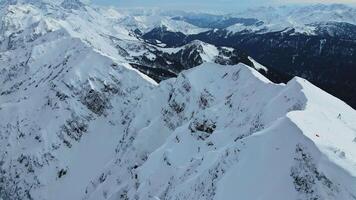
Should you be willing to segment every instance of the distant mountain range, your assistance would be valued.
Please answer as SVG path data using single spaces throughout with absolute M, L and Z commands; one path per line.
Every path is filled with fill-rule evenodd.
M 263 7 L 236 14 L 223 15 L 201 14 L 182 14 L 175 16 L 157 15 L 163 19 L 160 24 L 155 24 L 150 31 L 142 29 L 141 34 L 144 39 L 153 44 L 162 43 L 167 47 L 179 47 L 195 40 L 199 40 L 220 47 L 230 47 L 236 50 L 254 58 L 264 65 L 289 77 L 300 76 L 309 80 L 320 87 L 344 100 L 355 107 L 356 103 L 355 95 L 356 91 L 356 82 L 354 78 L 356 62 L 355 50 L 356 42 L 356 9 L 351 7 L 339 4 L 325 5 L 320 4 L 312 6 L 298 7 L 287 6 L 281 7 Z M 181 25 L 187 23 L 196 27 L 195 31 L 202 30 L 198 33 L 188 33 L 183 29 L 166 22 L 167 18 L 171 21 L 178 21 Z

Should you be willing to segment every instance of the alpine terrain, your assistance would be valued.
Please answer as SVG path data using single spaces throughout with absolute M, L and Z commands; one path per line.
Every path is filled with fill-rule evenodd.
M 251 18 L 234 17 L 178 12 L 125 10 L 109 7 L 93 6 L 79 0 L 1 0 L 0 8 L 0 200 L 233 200 L 237 199 L 256 200 L 316 200 L 329 199 L 356 200 L 356 111 L 341 100 L 325 92 L 305 79 L 296 77 L 272 66 L 266 67 L 258 63 L 250 53 L 233 45 L 213 44 L 192 35 L 217 33 L 228 26 L 239 27 L 238 23 L 263 24 Z M 286 34 L 290 37 L 310 37 L 285 31 L 278 32 L 253 33 L 257 35 L 270 34 Z M 346 41 L 353 56 L 352 38 Z M 262 50 L 268 55 L 268 48 L 256 49 L 256 52 Z M 346 30 L 352 29 L 352 25 L 345 22 Z M 156 38 L 157 30 L 162 38 Z

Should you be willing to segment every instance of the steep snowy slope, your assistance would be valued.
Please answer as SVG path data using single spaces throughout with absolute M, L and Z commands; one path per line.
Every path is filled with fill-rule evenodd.
M 113 18 L 79 1 L 49 2 L 33 0 L 12 0 L 1 3 L 0 65 L 0 200 L 18 200 L 143 199 L 214 199 L 218 200 L 233 199 L 237 196 L 243 199 L 355 199 L 356 175 L 356 112 L 344 103 L 322 91 L 303 79 L 295 78 L 287 84 L 275 85 L 253 69 L 245 65 L 225 66 L 208 63 L 182 73 L 176 78 L 164 81 L 159 85 L 129 65 L 135 57 L 143 55 L 159 47 L 148 44 L 136 37 L 134 33 L 116 22 L 119 13 Z M 213 61 L 219 52 L 216 47 L 195 41 L 199 55 L 206 62 Z
M 124 136 L 118 148 L 116 157 L 87 189 L 86 199 L 222 199 L 234 199 L 238 197 L 245 199 L 355 199 L 356 174 L 355 143 L 356 112 L 347 105 L 322 91 L 303 79 L 295 78 L 286 85 L 275 85 L 253 70 L 243 65 L 225 67 L 214 64 L 205 64 L 201 66 L 183 73 L 176 79 L 171 79 L 162 83 L 142 100 L 139 109 L 143 114 L 131 123 L 130 134 Z
M 103 164 L 111 160 L 117 141 L 115 141 L 117 132 L 124 132 L 125 126 L 125 118 L 130 117 L 130 110 L 135 106 L 142 95 L 142 91 L 153 85 L 133 70 L 123 66 L 119 66 L 109 58 L 103 56 L 84 45 L 80 41 L 68 39 L 51 42 L 52 47 L 47 47 L 45 52 L 41 49 L 35 49 L 27 66 L 30 69 L 5 76 L 15 80 L 5 91 L 1 95 L 1 161 L 1 196 L 5 199 L 80 199 L 84 186 L 89 183 L 91 175 L 100 172 Z M 47 50 L 55 47 L 61 49 L 53 52 Z M 62 179 L 67 174 L 69 179 Z M 73 192 L 62 192 L 70 189 Z M 4 81 L 9 81 L 6 77 Z
M 90 20 L 96 13 L 90 13 L 90 8 L 86 7 L 87 11 L 66 10 L 53 4 L 45 4 L 40 8 L 35 4 L 17 4 L 1 7 L 2 25 L 1 39 L 0 92 L 0 199 L 80 199 L 86 186 L 90 183 L 90 178 L 101 171 L 104 164 L 110 161 L 115 151 L 117 132 L 124 132 L 130 117 L 130 113 L 142 96 L 142 92 L 155 85 L 155 83 L 129 66 L 120 64 L 123 59 L 110 44 L 106 37 L 99 37 L 108 29 L 98 29 L 99 25 L 93 26 L 101 20 Z M 120 37 L 125 38 L 124 31 Z

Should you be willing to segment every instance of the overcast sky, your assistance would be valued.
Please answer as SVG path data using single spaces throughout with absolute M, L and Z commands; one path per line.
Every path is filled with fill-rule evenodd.
M 112 5 L 122 7 L 150 7 L 174 9 L 187 9 L 191 10 L 194 9 L 198 9 L 207 10 L 205 9 L 214 10 L 227 10 L 231 11 L 244 9 L 248 7 L 261 6 L 272 5 L 287 4 L 294 3 L 292 4 L 309 3 L 345 3 L 352 4 L 356 5 L 356 0 L 92 0 L 95 4 L 108 5 Z

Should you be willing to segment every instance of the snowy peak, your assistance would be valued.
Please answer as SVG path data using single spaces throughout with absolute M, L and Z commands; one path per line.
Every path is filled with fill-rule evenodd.
M 105 15 L 101 15 L 101 9 L 97 10 L 87 6 L 80 1 L 65 1 L 60 5 L 52 4 L 34 5 L 30 3 L 23 4 L 9 5 L 5 7 L 0 14 L 3 18 L 3 29 L 0 34 L 3 34 L 2 40 L 9 40 L 9 42 L 2 43 L 3 48 L 13 48 L 5 46 L 10 43 L 10 46 L 23 46 L 27 44 L 32 44 L 40 42 L 39 38 L 46 35 L 47 32 L 51 35 L 59 35 L 56 37 L 68 36 L 81 39 L 83 42 L 104 54 L 115 58 L 119 60 L 123 58 L 117 54 L 118 48 L 114 42 L 115 38 L 137 40 L 137 38 L 131 34 L 129 30 L 119 24 L 113 19 Z M 79 9 L 74 12 L 72 9 Z
M 287 27 L 293 27 L 298 28 L 308 25 L 306 24 L 325 22 L 329 21 L 334 22 L 344 22 L 352 24 L 355 24 L 356 20 L 356 9 L 342 4 L 332 4 L 328 5 L 320 4 L 308 6 L 290 6 L 270 7 L 266 7 L 256 8 L 237 14 L 236 16 L 250 17 L 255 18 L 261 20 L 265 23 L 266 28 L 272 30 L 282 30 Z
M 209 30 L 216 29 L 227 29 L 233 32 L 253 32 L 262 33 L 278 31 L 282 31 L 288 28 L 294 28 L 298 33 L 313 34 L 313 27 L 309 27 L 308 24 L 326 22 L 334 22 L 355 24 L 356 20 L 356 9 L 347 5 L 339 4 L 314 4 L 316 5 L 298 6 L 259 7 L 236 13 L 225 15 L 218 15 L 202 13 L 179 13 L 168 15 L 170 18 L 169 31 L 178 32 L 183 28 L 179 29 L 177 23 L 172 23 L 172 20 L 183 23 L 193 26 L 201 28 L 202 29 L 198 33 Z M 162 12 L 154 12 L 149 18 L 163 21 Z M 148 26 L 152 29 L 156 28 L 158 23 L 154 26 L 152 25 Z M 191 34 L 186 31 L 182 31 L 180 32 Z
M 334 198 L 351 199 L 355 194 L 353 189 L 356 179 L 345 174 L 355 174 L 354 144 L 356 121 L 356 112 L 347 105 L 322 91 L 303 79 L 296 78 L 285 85 L 275 85 L 256 71 L 242 64 L 235 66 L 220 66 L 216 64 L 208 63 L 182 73 L 177 78 L 164 81 L 143 100 L 140 109 L 149 111 L 144 119 L 136 119 L 132 123 L 139 127 L 145 119 L 152 119 L 149 124 L 137 129 L 129 136 L 134 138 L 132 145 L 123 154 L 119 153 L 117 159 L 87 188 L 88 194 L 85 199 L 104 199 L 103 194 L 107 197 L 113 198 L 121 196 L 136 197 L 140 199 L 200 199 L 201 194 L 206 198 L 222 200 L 233 199 L 237 196 L 241 196 L 245 199 L 255 199 L 257 194 L 247 189 L 252 187 L 259 191 L 266 191 L 258 198 L 267 199 L 283 199 Z M 342 135 L 332 133 L 341 127 L 345 128 Z M 116 184 L 119 189 L 129 184 L 125 190 L 116 190 L 111 187 Z M 271 192 L 274 188 L 283 188 L 283 192 Z M 320 120 L 327 120 L 331 124 L 322 124 Z M 328 102 L 320 104 L 319 96 L 324 97 L 323 102 Z M 117 179 L 127 181 L 117 183 Z M 331 104 L 334 109 L 327 109 Z M 164 134 L 157 130 L 164 130 Z M 282 179 L 275 180 L 275 176 Z M 119 169 L 128 169 L 126 172 Z M 240 186 L 237 190 L 236 185 Z
M 193 53 L 195 50 L 198 56 L 199 55 L 202 62 L 214 62 L 217 57 L 219 56 L 219 52 L 218 48 L 214 46 L 203 42 L 198 40 L 196 40 L 182 47 L 187 51 Z

